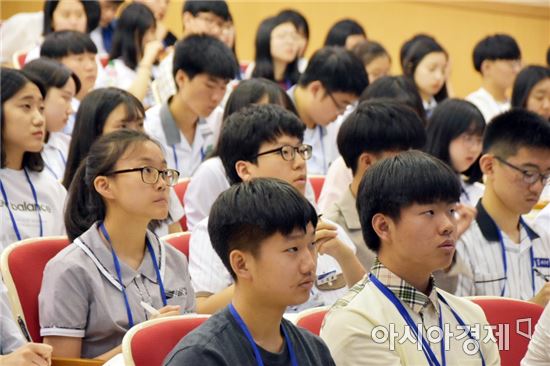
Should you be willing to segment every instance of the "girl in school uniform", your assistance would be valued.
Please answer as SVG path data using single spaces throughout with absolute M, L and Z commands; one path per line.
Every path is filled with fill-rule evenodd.
M 55 179 L 59 181 L 63 178 L 70 141 L 70 136 L 61 132 L 66 125 L 69 117 L 73 112 L 71 104 L 72 99 L 80 89 L 80 81 L 74 72 L 70 71 L 67 67 L 54 60 L 43 58 L 39 58 L 26 64 L 23 70 L 26 76 L 41 83 L 46 88 L 46 96 L 44 102 L 44 114 L 46 122 L 46 135 L 44 148 L 41 154 L 44 161 L 45 170 L 51 174 Z
M 66 192 L 63 186 L 43 170 L 44 164 L 40 152 L 42 150 L 45 133 L 44 104 L 43 97 L 45 93 L 42 86 L 32 82 L 20 71 L 1 67 L 1 142 L 0 191 L 0 252 L 8 245 L 19 240 L 34 237 L 57 235 L 64 235 L 65 231 L 62 218 Z
M 150 84 L 156 73 L 155 63 L 159 54 L 163 49 L 163 43 L 156 39 L 156 22 L 154 14 L 146 5 L 139 3 L 132 3 L 123 10 L 117 22 L 117 26 L 113 38 L 113 42 L 109 64 L 106 69 L 110 79 L 110 85 L 127 90 L 138 98 L 146 108 L 151 107 L 155 103 Z
M 80 162 L 85 159 L 93 143 L 102 135 L 121 129 L 131 129 L 143 132 L 143 123 L 145 112 L 143 106 L 137 98 L 122 89 L 110 87 L 94 90 L 84 98 L 78 112 L 69 150 L 63 185 L 68 189 L 73 179 Z M 153 225 L 156 234 L 162 236 L 182 230 L 179 221 L 184 214 L 184 210 L 173 189 L 170 189 L 170 199 L 169 218 L 164 222 Z
M 254 63 L 251 63 L 245 73 L 245 78 L 255 78 L 262 77 L 276 82 L 286 90 L 297 83 L 299 77 L 298 64 L 299 36 L 295 25 L 286 16 L 278 15 L 278 16 L 267 18 L 261 22 L 256 34 L 255 47 L 256 51 Z
M 423 34 L 419 34 L 404 43 L 400 51 L 401 66 L 403 70 L 403 74 L 413 80 L 421 96 L 426 114 L 429 117 L 436 105 L 448 97 L 447 87 L 446 83 L 448 74 L 448 55 L 444 49 L 433 37 Z
M 160 145 L 143 133 L 125 129 L 104 135 L 92 145 L 88 155 L 81 164 L 69 189 L 65 218 L 68 236 L 72 243 L 53 258 L 46 266 L 39 299 L 39 319 L 44 343 L 52 345 L 54 357 L 74 357 L 108 359 L 121 351 L 120 345 L 125 332 L 134 325 L 154 317 L 175 315 L 195 311 L 195 302 L 185 256 L 174 248 L 160 240 L 147 227 L 152 220 L 162 220 L 168 213 L 169 188 L 177 182 L 179 175 L 177 171 L 167 168 Z M 151 306 L 158 311 L 145 310 Z
M 477 107 L 468 101 L 457 99 L 447 99 L 437 106 L 428 121 L 427 132 L 427 142 L 425 148 L 426 152 L 438 158 L 452 167 L 455 172 L 461 176 L 462 190 L 460 202 L 474 207 L 483 194 L 485 186 L 480 182 L 482 175 L 479 165 L 479 159 L 482 149 L 482 139 L 486 124 L 483 116 Z

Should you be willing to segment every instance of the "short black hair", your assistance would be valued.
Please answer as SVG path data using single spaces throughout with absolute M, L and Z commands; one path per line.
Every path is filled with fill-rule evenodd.
M 368 78 L 364 66 L 359 58 L 349 51 L 340 47 L 328 46 L 322 48 L 314 53 L 308 64 L 307 68 L 301 76 L 299 82 L 299 86 L 306 86 L 315 81 L 320 81 L 328 93 L 340 92 L 344 93 L 348 93 L 359 96 L 368 85 Z
M 481 72 L 481 66 L 484 60 L 521 60 L 521 51 L 515 39 L 507 34 L 496 34 L 494 35 L 488 36 L 479 41 L 474 48 L 473 53 L 473 64 L 476 71 Z
M 298 138 L 302 142 L 305 126 L 302 121 L 293 113 L 278 105 L 273 105 L 252 105 L 244 108 L 239 111 L 232 114 L 224 121 L 219 143 L 218 151 L 227 175 L 231 184 L 238 183 L 242 181 L 235 169 L 235 164 L 239 161 L 248 161 L 253 163 L 257 163 L 257 155 L 261 145 L 265 143 L 273 142 L 281 136 L 285 135 Z
M 25 64 L 22 72 L 32 81 L 41 83 L 47 91 L 51 88 L 63 88 L 69 79 L 72 78 L 75 83 L 76 95 L 79 91 L 81 86 L 80 80 L 76 74 L 58 61 L 53 59 L 43 58 L 35 59 Z
M 206 74 L 215 77 L 228 80 L 233 79 L 239 69 L 233 52 L 221 41 L 213 37 L 206 35 L 191 35 L 176 43 L 173 62 L 173 76 L 175 80 L 177 70 L 183 70 L 188 77 L 192 79 L 199 74 Z
M 521 108 L 526 108 L 529 95 L 534 86 L 541 81 L 550 78 L 550 67 L 531 65 L 524 68 L 517 76 L 515 80 L 512 93 L 511 104 L 512 107 Z
M 423 104 L 422 99 L 414 82 L 410 78 L 403 76 L 385 76 L 376 80 L 365 89 L 360 98 L 359 101 L 369 100 L 375 98 L 391 98 L 412 108 L 416 111 L 420 118 L 425 122 L 426 116 L 425 110 Z
M 294 24 L 299 33 L 302 32 L 307 40 L 309 40 L 309 26 L 307 20 L 301 13 L 294 9 L 284 9 L 279 12 L 278 16 L 282 17 L 287 19 Z
M 425 153 L 413 150 L 401 153 L 393 157 L 381 160 L 366 172 L 360 184 L 356 203 L 364 240 L 369 249 L 378 252 L 381 244 L 380 239 L 372 227 L 372 220 L 373 216 L 380 213 L 388 216 L 395 221 L 399 221 L 402 210 L 414 204 L 428 204 L 440 202 L 459 202 L 461 187 L 458 176 L 449 166 L 437 159 Z
M 452 167 L 451 159 L 449 151 L 450 143 L 464 133 L 471 135 L 483 136 L 486 125 L 485 119 L 479 109 L 473 104 L 467 101 L 459 99 L 447 99 L 436 106 L 429 119 L 427 129 L 427 142 L 424 151 L 441 160 Z M 483 175 L 476 160 L 466 172 L 456 172 L 468 176 L 468 183 L 472 183 L 480 180 Z
M 396 101 L 386 98 L 382 99 L 375 99 L 363 102 L 347 117 L 340 127 L 337 138 L 338 149 L 348 167 L 352 169 L 354 176 L 357 171 L 358 156 L 365 152 L 377 154 L 388 151 L 419 149 L 424 146 L 426 139 L 426 133 L 424 129 L 423 122 L 413 109 Z
M 356 21 L 352 19 L 344 19 L 335 23 L 329 30 L 325 39 L 324 46 L 338 46 L 343 47 L 345 46 L 347 37 L 353 35 L 361 35 L 366 38 L 366 33 L 363 27 Z
M 492 153 L 504 159 L 514 155 L 522 148 L 546 149 L 550 149 L 550 123 L 536 113 L 521 109 L 513 109 L 495 117 L 488 125 L 485 131 L 483 142 L 483 153 Z
M 237 280 L 236 274 L 231 267 L 229 259 L 230 253 L 234 250 L 246 251 L 253 255 L 257 255 L 264 240 L 277 233 L 288 235 L 297 229 L 306 232 L 307 225 L 311 223 L 315 229 L 317 225 L 317 215 L 315 209 L 302 194 L 289 184 L 281 180 L 266 178 L 258 178 L 250 181 L 234 185 L 220 195 L 213 204 L 208 221 L 208 231 L 212 245 L 214 249 L 233 278 Z
M 182 13 L 188 12 L 195 16 L 202 12 L 210 12 L 221 18 L 225 21 L 230 20 L 230 13 L 226 1 L 222 0 L 186 0 L 184 4 L 183 3 Z
M 75 55 L 87 53 L 97 54 L 97 48 L 88 34 L 83 33 L 76 31 L 61 31 L 51 33 L 46 36 L 40 50 L 40 56 L 59 60 L 70 55 Z
M 391 61 L 391 58 L 389 54 L 382 44 L 375 41 L 362 41 L 354 46 L 351 51 L 361 60 L 364 66 L 368 65 L 375 59 L 381 56 L 387 56 Z

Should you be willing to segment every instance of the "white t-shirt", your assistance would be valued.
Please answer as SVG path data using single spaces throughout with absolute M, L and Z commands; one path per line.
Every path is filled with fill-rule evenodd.
M 28 171 L 29 178 L 36 192 L 38 204 L 40 208 L 40 220 L 36 208 L 35 201 L 31 190 L 31 186 L 27 180 L 24 170 L 16 170 L 4 168 L 0 170 L 0 179 L 9 202 L 9 206 L 22 240 L 40 236 L 40 221 L 42 222 L 43 236 L 66 235 L 63 216 L 66 191 L 64 187 L 49 174 L 45 172 L 36 172 Z M 0 198 L 0 252 L 10 244 L 19 240 L 16 235 L 13 223 L 3 195 Z
M 334 203 L 338 202 L 343 195 L 348 189 L 353 180 L 353 175 L 351 169 L 346 166 L 343 157 L 340 156 L 331 164 L 326 175 L 322 190 L 318 202 L 318 207 L 320 212 L 326 212 Z
M 196 294 L 205 293 L 215 294 L 223 290 L 233 284 L 233 280 L 230 274 L 213 248 L 208 233 L 208 217 L 196 225 L 190 240 L 189 269 L 192 280 L 192 284 Z M 344 286 L 339 288 L 321 290 L 318 284 L 322 282 L 330 275 L 337 275 L 343 279 L 342 270 L 337 261 L 332 257 L 328 255 L 319 255 L 318 259 L 316 272 L 317 276 L 316 284 L 311 291 L 310 299 L 303 304 L 287 308 L 287 312 L 295 312 L 318 306 L 327 306 L 332 305 L 335 301 L 346 293 L 349 290 L 344 281 Z M 355 254 L 356 249 L 353 243 L 342 228 L 338 225 L 328 220 L 323 220 L 337 227 L 338 237 L 343 243 L 351 248 Z
M 168 107 L 168 104 L 157 105 L 147 110 L 144 126 L 146 132 L 160 143 L 163 148 L 168 167 L 178 170 L 180 173 L 180 177 L 191 177 L 198 167 L 214 147 L 214 133 L 206 120 L 201 118 L 197 122 L 196 130 L 193 142 L 190 145 L 186 138 L 178 127 Z
M 474 92 L 468 95 L 465 99 L 473 104 L 480 110 L 483 115 L 485 119 L 486 123 L 488 123 L 497 115 L 509 110 L 511 106 L 509 101 L 504 102 L 504 103 L 496 101 L 490 93 L 482 87 Z
M 49 136 L 48 141 L 45 145 L 41 154 L 45 164 L 45 168 L 44 170 L 51 174 L 54 179 L 61 181 L 64 176 L 71 137 L 65 133 L 59 132 L 52 132 Z

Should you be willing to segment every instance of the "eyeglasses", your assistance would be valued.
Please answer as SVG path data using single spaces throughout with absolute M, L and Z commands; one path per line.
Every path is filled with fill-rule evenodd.
M 220 17 L 213 15 L 208 12 L 200 12 L 194 17 L 204 22 L 207 26 L 212 27 L 216 27 L 221 30 L 224 26 L 224 21 Z
M 348 106 L 347 104 L 343 105 L 337 101 L 333 94 L 331 92 L 327 92 L 328 96 L 330 97 L 336 108 L 339 114 L 341 114 L 345 112 Z
M 542 173 L 530 170 L 520 168 L 512 164 L 497 156 L 495 156 L 496 159 L 505 165 L 521 173 L 523 180 L 526 184 L 531 185 L 535 183 L 540 180 L 543 186 L 547 184 L 550 176 L 550 173 L 546 174 L 542 174 Z
M 297 152 L 304 160 L 309 160 L 312 156 L 312 145 L 303 144 L 298 146 L 285 145 L 279 148 L 274 149 L 263 152 L 256 155 L 255 158 L 260 156 L 269 154 L 274 153 L 279 153 L 284 160 L 289 161 L 294 161 Z
M 482 144 L 482 137 L 478 135 L 467 133 L 463 133 L 458 137 L 462 143 L 468 147 L 480 147 Z
M 126 169 L 115 171 L 105 174 L 106 176 L 126 173 L 140 171 L 142 181 L 147 184 L 156 184 L 161 176 L 165 183 L 169 186 L 174 186 L 178 181 L 180 173 L 176 170 L 172 169 L 160 170 L 153 167 L 147 166 L 138 168 Z

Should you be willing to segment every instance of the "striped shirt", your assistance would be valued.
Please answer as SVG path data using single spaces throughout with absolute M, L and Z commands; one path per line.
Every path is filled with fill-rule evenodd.
M 500 230 L 479 201 L 477 207 L 478 213 L 476 219 L 465 233 L 461 237 L 457 246 L 457 252 L 469 268 L 470 273 L 460 275 L 456 294 L 460 296 L 488 295 L 497 296 L 502 296 L 525 300 L 531 299 L 544 286 L 545 280 L 550 279 L 550 237 L 542 231 L 536 231 L 526 224 L 520 224 L 520 242 L 516 243 Z M 503 244 L 505 253 L 506 266 L 505 270 L 502 246 Z M 502 235 L 502 245 L 499 237 L 499 231 Z

